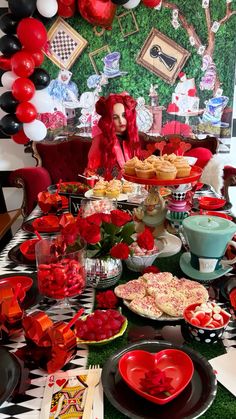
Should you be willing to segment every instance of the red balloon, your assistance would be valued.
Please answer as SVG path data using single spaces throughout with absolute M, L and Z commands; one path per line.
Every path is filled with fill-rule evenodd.
M 0 57 L 0 69 L 6 71 L 11 70 L 11 59 L 10 57 L 6 57 L 2 55 Z
M 153 8 L 157 6 L 161 3 L 161 0 L 142 0 L 144 5 L 148 7 Z
M 32 56 L 31 53 L 23 51 L 19 51 L 13 55 L 11 59 L 12 71 L 17 75 L 20 77 L 28 77 L 34 72 L 35 64 Z
M 60 0 L 58 1 L 66 6 L 73 6 L 71 5 L 75 4 L 75 0 Z
M 36 67 L 42 66 L 40 65 L 42 64 L 44 60 L 44 56 L 43 52 L 39 49 L 38 50 L 32 51 L 31 50 L 31 54 L 33 58 L 35 64 L 35 68 Z
M 19 120 L 20 121 L 24 123 L 29 123 L 36 119 L 37 113 L 37 111 L 34 105 L 29 102 L 23 102 L 19 104 L 16 109 L 16 115 Z
M 30 141 L 28 137 L 25 134 L 23 130 L 20 130 L 20 131 L 12 136 L 13 141 L 17 143 L 18 144 L 26 144 Z
M 17 27 L 17 35 L 21 43 L 27 50 L 32 51 L 43 48 L 45 45 L 47 41 L 47 32 L 45 27 L 42 22 L 34 18 L 30 17 L 26 18 L 25 18 L 20 21 Z
M 28 101 L 32 98 L 35 92 L 35 88 L 34 83 L 30 80 L 26 78 L 19 78 L 17 79 L 16 79 L 12 86 L 12 93 L 15 98 L 21 102 Z
M 67 6 L 65 5 L 59 1 L 58 2 L 58 15 L 65 18 L 73 17 L 75 13 L 75 4 L 71 6 Z
M 83 18 L 87 20 L 90 23 L 94 25 L 101 26 L 105 27 L 106 29 L 110 29 L 114 18 L 117 6 L 109 0 L 78 0 L 78 5 L 79 11 Z

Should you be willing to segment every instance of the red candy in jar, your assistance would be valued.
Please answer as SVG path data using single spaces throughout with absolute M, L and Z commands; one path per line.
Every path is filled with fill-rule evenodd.
M 62 299 L 68 297 L 72 297 L 81 294 L 85 286 L 85 272 L 84 267 L 80 262 L 75 259 L 64 258 L 60 261 L 56 263 L 44 264 L 40 264 L 38 267 L 38 283 L 39 291 L 41 294 L 51 298 L 58 299 Z

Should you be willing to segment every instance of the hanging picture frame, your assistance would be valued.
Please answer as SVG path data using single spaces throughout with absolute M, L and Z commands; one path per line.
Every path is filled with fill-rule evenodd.
M 123 38 L 127 37 L 136 33 L 139 31 L 139 27 L 134 13 L 131 9 L 130 11 L 128 11 L 116 16 L 116 17 L 118 21 Z
M 102 70 L 104 65 L 102 59 L 103 58 L 109 53 L 111 52 L 111 51 L 108 45 L 104 45 L 104 46 L 91 52 L 88 53 L 92 65 L 96 74 L 101 74 Z
M 48 32 L 48 38 L 50 45 L 50 52 L 46 53 L 49 59 L 56 64 L 59 68 L 63 68 L 68 70 L 86 47 L 88 44 L 87 40 L 85 39 L 65 21 L 59 17 L 54 23 Z
M 171 39 L 156 29 L 152 28 L 137 58 L 136 62 L 144 67 L 164 80 L 168 83 L 172 85 L 175 81 L 179 73 L 185 64 L 190 55 L 190 53 Z

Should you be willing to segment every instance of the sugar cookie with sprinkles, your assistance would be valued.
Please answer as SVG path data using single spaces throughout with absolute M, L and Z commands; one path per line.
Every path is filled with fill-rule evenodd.
M 125 284 L 119 285 L 114 289 L 114 293 L 115 293 L 117 297 L 122 298 L 128 300 L 132 300 L 136 298 L 143 298 L 146 294 L 146 288 L 144 283 L 142 280 L 138 279 L 139 280 L 132 280 L 128 282 Z
M 146 316 L 150 316 L 150 317 L 158 319 L 163 313 L 156 305 L 155 298 L 151 296 L 146 296 L 141 299 L 140 298 L 136 298 L 131 301 L 129 305 L 130 309 L 137 313 L 138 314 Z
M 169 295 L 165 296 L 156 294 L 155 300 L 156 302 L 157 307 L 165 313 L 169 314 L 170 316 L 175 317 L 183 316 L 183 312 L 185 308 L 189 305 L 185 298 L 184 298 L 182 293 L 176 291 L 175 295 Z

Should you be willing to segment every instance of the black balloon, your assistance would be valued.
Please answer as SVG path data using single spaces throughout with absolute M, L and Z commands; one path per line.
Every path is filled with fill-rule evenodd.
M 16 116 L 11 114 L 8 114 L 2 117 L 0 124 L 0 127 L 4 134 L 5 133 L 7 135 L 13 135 L 20 131 L 22 129 L 23 125 L 17 118 Z
M 0 106 L 3 111 L 9 113 L 15 113 L 17 107 L 19 103 L 15 98 L 10 91 L 7 91 L 0 96 Z
M 8 0 L 9 9 L 16 18 L 19 19 L 26 17 L 30 17 L 34 12 L 36 8 L 36 0 Z
M 45 88 L 49 85 L 50 81 L 50 77 L 47 71 L 41 68 L 36 68 L 31 76 L 29 77 L 34 84 L 36 89 L 37 90 L 41 90 Z
M 16 33 L 16 29 L 19 22 L 17 22 L 13 15 L 10 13 L 4 13 L 0 18 L 0 28 L 4 33 L 9 34 L 14 34 Z
M 113 3 L 117 5 L 124 5 L 124 4 L 128 3 L 129 0 L 111 0 L 112 2 Z
M 0 38 L 0 50 L 4 56 L 8 57 L 14 54 L 22 49 L 22 46 L 20 42 L 16 36 L 12 35 L 4 35 L 4 36 Z

